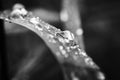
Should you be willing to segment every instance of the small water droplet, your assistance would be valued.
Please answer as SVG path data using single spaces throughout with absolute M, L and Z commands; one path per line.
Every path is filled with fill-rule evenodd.
M 34 24 L 39 24 L 39 22 L 37 18 L 34 17 L 30 19 L 30 22 Z
M 101 80 L 105 80 L 105 77 L 103 73 L 102 72 L 98 72 L 98 74 L 97 74 L 99 79 Z
M 49 34 L 48 33 L 48 37 L 47 35 L 49 42 L 56 43 L 56 42 L 53 35 Z
M 82 29 L 78 29 L 77 28 L 76 33 L 78 36 L 83 34 L 83 30 Z

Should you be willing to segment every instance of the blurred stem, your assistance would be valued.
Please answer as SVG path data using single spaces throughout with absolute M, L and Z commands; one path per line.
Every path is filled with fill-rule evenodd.
M 61 21 L 63 21 L 66 27 L 64 28 L 68 30 L 70 30 L 73 34 L 74 32 L 74 34 L 77 38 L 79 44 L 82 49 L 84 49 L 84 43 L 82 34 L 83 32 L 81 25 L 80 10 L 79 6 L 78 5 L 82 6 L 81 5 L 79 2 L 83 0 L 63 0 L 62 3 L 62 9 L 60 15 Z M 78 29 L 78 33 L 77 31 Z

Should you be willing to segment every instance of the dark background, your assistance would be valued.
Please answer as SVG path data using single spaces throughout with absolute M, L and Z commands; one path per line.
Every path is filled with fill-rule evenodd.
M 120 26 L 120 18 L 119 20 L 120 14 L 120 2 L 116 0 L 112 1 L 104 0 L 84 0 L 83 5 L 81 12 L 82 28 L 83 26 L 84 34 L 84 38 L 86 50 L 87 54 L 92 57 L 95 62 L 99 65 L 101 69 L 105 74 L 107 78 L 107 80 L 119 80 L 119 70 L 118 72 L 120 65 L 119 59 L 120 57 Z M 33 49 L 33 47 L 39 46 L 38 44 L 42 45 L 46 47 L 43 42 L 40 38 L 30 31 L 29 31 L 26 33 L 17 34 L 11 35 L 5 35 L 3 34 L 4 32 L 2 26 L 1 27 L 1 35 L 0 39 L 2 37 L 1 41 L 3 44 L 4 40 L 3 41 L 4 35 L 6 40 L 5 42 L 7 47 L 6 52 L 9 56 L 11 63 L 8 65 L 11 67 L 10 70 L 11 75 L 10 73 L 10 78 L 14 76 L 16 71 L 14 67 L 15 67 L 16 63 L 23 57 L 28 50 L 27 51 L 26 45 L 30 47 L 29 49 Z M 54 10 L 58 12 L 61 10 L 60 6 L 61 6 L 60 2 L 62 1 L 58 0 L 16 0 L 2 0 L 1 6 L 2 4 L 2 10 L 6 9 L 10 9 L 16 3 L 22 3 L 26 8 L 30 10 L 35 8 L 42 7 L 47 9 Z M 57 60 L 55 63 L 55 59 L 52 55 L 51 61 L 52 62 L 47 62 L 47 59 L 49 58 L 43 60 L 42 64 L 46 65 L 44 62 L 46 60 L 46 61 L 48 67 L 48 63 L 53 64 L 55 65 L 51 66 L 57 65 Z M 43 52 L 50 56 L 51 56 L 51 55 L 48 54 L 52 52 L 46 50 Z M 35 74 L 39 76 L 41 70 L 38 70 Z M 5 51 L 3 47 L 5 46 L 2 46 L 1 50 Z M 31 79 L 32 80 L 32 78 L 36 77 L 34 74 Z M 19 55 L 14 55 L 17 53 Z M 57 24 L 55 23 L 50 23 L 53 24 Z M 47 69 L 49 68 L 47 67 L 46 67 Z M 59 68 L 58 72 L 60 70 Z M 1 23 L 2 25 L 2 20 Z

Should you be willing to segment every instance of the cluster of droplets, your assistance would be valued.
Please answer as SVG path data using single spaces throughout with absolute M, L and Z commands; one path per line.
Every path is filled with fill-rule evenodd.
M 66 31 L 61 31 L 61 32 L 56 33 L 56 36 L 59 42 L 61 42 L 64 46 L 67 47 L 68 52 L 70 51 L 69 49 L 74 49 L 80 46 L 79 45 L 77 45 L 77 42 L 75 41 L 75 37 L 74 37 L 73 33 L 71 33 L 70 31 L 66 30 Z M 70 48 L 68 49 L 68 48 Z
M 79 58 L 83 58 L 84 61 L 86 65 L 90 66 L 94 68 L 100 68 L 93 62 L 92 58 L 91 58 L 88 56 L 87 56 L 86 52 L 81 49 L 80 48 L 80 47 L 75 40 L 75 38 L 73 34 L 74 33 L 72 33 L 69 31 L 61 31 L 63 32 L 56 33 L 57 38 L 60 43 L 62 43 L 61 47 L 60 45 L 59 48 L 59 49 L 62 54 L 62 56 L 63 54 L 65 58 L 66 56 L 66 58 L 70 56 L 70 55 L 74 56 L 72 57 L 77 60 Z
M 31 17 L 29 20 L 30 24 L 31 22 L 37 30 L 42 31 L 44 28 L 44 31 L 47 31 L 49 33 L 48 38 L 49 38 L 49 42 L 56 43 L 58 41 L 60 44 L 59 49 L 63 56 L 64 55 L 66 58 L 69 57 L 70 54 L 68 53 L 73 53 L 73 55 L 78 55 L 74 58 L 81 56 L 83 56 L 83 58 L 86 64 L 90 65 L 91 66 L 96 66 L 95 64 L 90 57 L 87 56 L 86 52 L 82 51 L 77 43 L 75 39 L 75 36 L 70 31 L 66 30 L 67 31 L 62 31 L 59 29 L 55 28 L 55 27 L 50 25 L 47 23 L 46 23 L 43 21 L 38 17 Z M 10 15 L 10 16 L 14 17 L 15 16 L 19 17 L 21 19 L 26 19 L 24 18 L 28 15 L 28 11 L 24 8 L 24 6 L 18 4 L 14 6 L 13 10 Z
M 74 34 L 67 30 L 63 31 L 62 31 L 59 29 L 55 28 L 55 27 L 50 25 L 47 23 L 43 21 L 38 17 L 30 17 L 28 21 L 29 22 L 33 24 L 34 25 L 34 29 L 35 28 L 41 32 L 43 31 L 43 28 L 48 34 L 49 42 L 56 43 L 58 41 L 60 44 L 59 49 L 62 54 L 66 57 L 67 57 L 71 54 L 68 53 L 72 53 L 78 56 L 76 57 L 80 56 L 78 55 L 85 57 L 85 62 L 91 64 L 92 66 L 93 62 L 91 59 L 91 58 L 88 57 L 85 52 L 81 50 L 79 46 L 75 40 L 75 38 Z M 13 16 L 16 16 L 14 15 L 18 16 L 18 18 L 22 19 L 26 19 L 27 16 L 28 18 L 27 14 L 28 16 L 28 12 L 24 7 L 24 6 L 18 4 L 14 6 L 13 10 L 10 15 L 11 16 L 14 18 Z

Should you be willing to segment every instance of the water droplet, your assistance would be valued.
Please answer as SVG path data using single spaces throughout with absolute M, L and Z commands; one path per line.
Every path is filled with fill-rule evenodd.
M 30 19 L 30 22 L 34 24 L 39 24 L 39 22 L 38 18 L 33 17 L 33 18 Z
M 83 34 L 83 30 L 81 29 L 77 29 L 76 32 L 77 35 L 79 36 Z
M 60 51 L 62 54 L 63 55 L 65 56 L 63 57 L 68 57 L 68 55 L 64 49 L 63 46 L 59 46 Z
M 48 34 L 48 38 L 49 42 L 56 43 L 56 42 L 53 35 Z
M 94 66 L 94 63 L 91 58 L 87 57 L 88 58 L 85 58 L 86 65 L 87 64 L 91 66 Z
M 67 31 L 62 31 L 64 32 L 64 36 L 70 40 L 74 40 L 74 36 L 73 33 L 69 32 L 71 31 L 65 30 Z
M 98 72 L 98 74 L 97 74 L 99 79 L 101 80 L 105 80 L 105 77 L 103 73 L 102 72 Z

